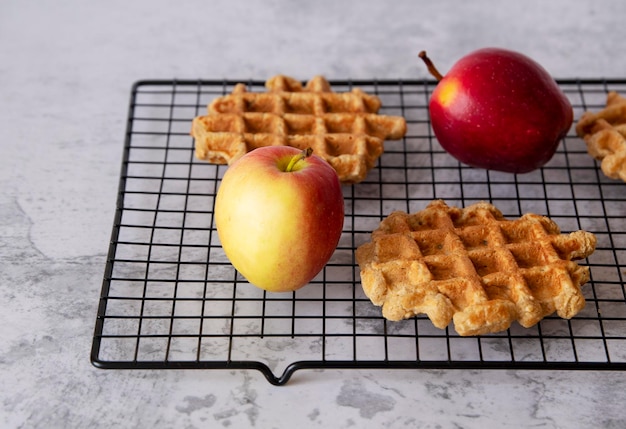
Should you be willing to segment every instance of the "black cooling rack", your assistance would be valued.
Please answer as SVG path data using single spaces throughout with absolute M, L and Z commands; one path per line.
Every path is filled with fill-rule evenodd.
M 387 142 L 382 158 L 363 183 L 344 187 L 346 220 L 340 244 L 326 268 L 308 285 L 293 293 L 266 293 L 250 285 L 234 270 L 222 252 L 213 223 L 213 201 L 225 168 L 195 160 L 190 129 L 191 118 L 203 113 L 211 99 L 230 92 L 237 81 L 139 81 L 132 89 L 117 205 L 96 322 L 91 359 L 96 367 L 113 369 L 259 369 L 271 384 L 285 384 L 296 370 L 333 368 L 560 369 L 626 370 L 626 292 L 624 284 L 626 261 L 626 183 L 606 178 L 572 129 L 546 167 L 520 176 L 462 166 L 439 146 L 429 126 L 427 103 L 435 83 L 431 81 L 332 81 L 334 91 L 344 91 L 356 86 L 378 95 L 384 103 L 380 113 L 405 116 L 409 129 L 404 140 Z M 529 330 L 515 324 L 507 332 L 471 338 L 459 337 L 452 328 L 438 330 L 423 316 L 399 322 L 387 322 L 363 294 L 354 255 L 355 247 L 368 240 L 370 232 L 393 210 L 418 211 L 437 198 L 461 207 L 482 200 L 492 202 L 509 218 L 531 211 L 552 217 L 564 232 L 582 229 L 595 233 L 598 239 L 597 251 L 581 263 L 591 266 L 591 281 L 583 288 L 588 304 L 572 321 L 550 316 Z M 608 90 L 626 93 L 626 80 L 562 80 L 558 82 L 573 104 L 576 120 L 583 111 L 603 108 Z M 250 91 L 263 91 L 263 81 L 247 81 Z

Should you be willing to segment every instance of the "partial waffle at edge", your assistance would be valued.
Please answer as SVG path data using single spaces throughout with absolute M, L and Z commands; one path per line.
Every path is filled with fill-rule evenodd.
M 588 111 L 583 113 L 576 126 L 577 134 L 585 140 L 589 154 L 601 162 L 601 169 L 606 176 L 615 179 L 626 181 L 626 98 L 614 91 L 610 91 L 607 95 L 606 107 L 596 113 Z

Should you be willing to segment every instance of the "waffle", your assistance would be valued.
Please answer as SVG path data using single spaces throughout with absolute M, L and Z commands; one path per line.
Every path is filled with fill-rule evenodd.
M 601 169 L 605 175 L 611 178 L 626 181 L 626 98 L 613 91 L 608 93 L 606 107 L 597 113 L 585 112 L 577 123 L 576 130 L 578 135 L 585 140 L 589 154 L 601 162 Z
M 533 326 L 546 316 L 556 312 L 560 317 L 568 319 L 577 314 L 586 304 L 580 287 L 590 279 L 589 267 L 579 265 L 572 260 L 585 258 L 595 250 L 596 239 L 593 234 L 583 231 L 561 234 L 558 226 L 549 218 L 529 213 L 515 220 L 505 219 L 500 211 L 491 204 L 481 202 L 462 209 L 448 206 L 442 200 L 434 200 L 425 210 L 412 214 L 397 211 L 390 214 L 372 234 L 372 240 L 360 246 L 355 253 L 360 268 L 363 290 L 372 303 L 382 307 L 382 314 L 387 320 L 396 321 L 425 313 L 436 327 L 443 329 L 452 321 L 459 335 L 466 336 L 485 334 L 506 330 L 515 319 L 524 327 Z
M 368 94 L 357 88 L 345 93 L 333 93 L 325 77 L 318 76 L 310 80 L 304 88 L 298 80 L 279 75 L 266 81 L 267 92 L 261 93 L 247 92 L 245 84 L 237 84 L 231 94 L 215 99 L 208 107 L 208 114 L 193 119 L 191 135 L 195 138 L 195 153 L 197 158 L 218 164 L 231 164 L 246 153 L 259 147 L 274 145 L 287 145 L 302 149 L 312 148 L 314 153 L 329 162 L 335 168 L 342 183 L 358 183 L 364 179 L 384 150 L 383 144 L 385 139 L 401 139 L 406 132 L 406 121 L 403 117 L 377 115 L 381 102 L 378 97 Z

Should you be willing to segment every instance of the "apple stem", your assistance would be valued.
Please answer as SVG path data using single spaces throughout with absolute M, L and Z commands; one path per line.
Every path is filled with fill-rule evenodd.
M 285 172 L 292 172 L 295 167 L 296 164 L 301 161 L 308 157 L 313 153 L 313 149 L 309 147 L 305 148 L 307 149 L 302 150 L 302 152 L 297 155 L 293 156 L 286 168 Z
M 426 51 L 422 51 L 419 53 L 419 57 L 423 60 L 427 67 L 430 74 L 434 77 L 439 81 L 443 79 L 443 75 L 439 72 L 433 63 L 428 56 L 427 57 Z

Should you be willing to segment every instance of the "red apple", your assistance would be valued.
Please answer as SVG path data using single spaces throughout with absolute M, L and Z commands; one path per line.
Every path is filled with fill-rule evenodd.
M 334 169 L 323 159 L 311 153 L 310 149 L 303 151 L 289 146 L 269 146 L 256 149 L 246 154 L 228 168 L 222 180 L 216 197 L 214 213 L 217 230 L 224 252 L 236 269 L 252 284 L 262 289 L 273 292 L 293 291 L 309 283 L 324 267 L 336 249 L 342 231 L 344 219 L 344 202 L 340 182 Z
M 495 48 L 486 48 L 472 52 L 457 61 L 444 77 L 440 74 L 424 52 L 419 53 L 431 72 L 439 81 L 432 94 L 429 104 L 430 117 L 434 133 L 442 147 L 450 154 L 460 161 L 471 166 L 513 173 L 526 173 L 541 167 L 552 158 L 561 140 L 567 133 L 573 123 L 573 109 L 568 99 L 548 72 L 535 61 L 522 54 L 508 50 Z

